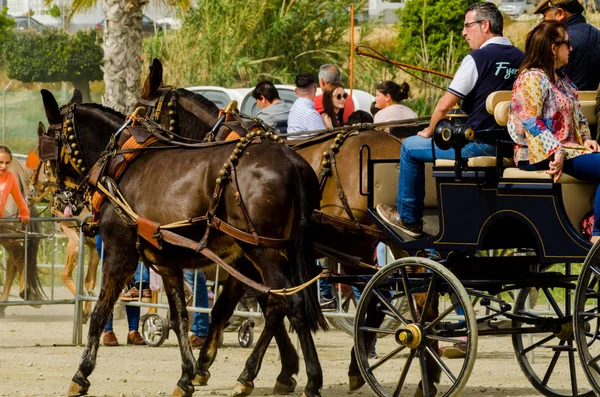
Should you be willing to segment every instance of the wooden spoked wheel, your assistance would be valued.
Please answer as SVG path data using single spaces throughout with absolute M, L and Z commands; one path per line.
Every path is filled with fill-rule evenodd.
M 580 273 L 577 286 L 575 298 L 574 335 L 582 366 L 591 386 L 597 395 L 600 395 L 600 244 L 596 243 L 592 248 L 587 256 Z
M 398 260 L 388 265 L 377 273 L 366 286 L 357 309 L 354 344 L 359 368 L 362 376 L 375 394 L 382 397 L 411 396 L 420 388 L 423 395 L 452 396 L 459 395 L 470 375 L 476 358 L 478 333 L 475 314 L 467 292 L 457 278 L 441 264 L 428 259 L 412 257 Z M 367 343 L 373 336 L 386 334 L 393 336 L 377 342 L 378 357 L 370 358 Z M 452 349 L 459 346 L 465 353 L 464 357 L 451 359 L 440 353 L 438 346 Z M 407 300 L 408 312 L 402 313 L 391 303 L 400 297 Z M 398 326 L 381 326 L 373 322 L 373 318 L 382 318 L 393 318 Z M 446 296 L 450 303 L 445 308 L 441 306 L 441 296 Z M 440 382 L 435 384 L 432 380 L 436 372 L 441 373 Z
M 516 300 L 514 310 L 515 314 L 533 320 L 535 324 L 526 324 L 526 321 L 513 321 L 512 326 L 516 328 L 522 328 L 523 333 L 513 334 L 512 339 L 517 360 L 522 370 L 531 384 L 541 393 L 546 396 L 553 397 L 571 396 L 576 397 L 591 397 L 595 395 L 585 380 L 577 352 L 573 329 L 572 314 L 573 307 L 572 300 L 573 288 L 562 288 L 558 287 L 552 288 L 539 288 L 537 299 L 532 299 L 529 288 L 520 290 Z M 565 384 L 564 379 L 567 375 L 571 380 L 570 384 Z

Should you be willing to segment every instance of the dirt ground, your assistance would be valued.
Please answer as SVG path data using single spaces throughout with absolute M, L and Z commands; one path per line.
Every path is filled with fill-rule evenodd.
M 26 306 L 6 308 L 6 318 L 0 320 L 0 396 L 55 396 L 66 395 L 70 380 L 76 371 L 83 347 L 71 345 L 73 306 L 61 305 L 36 309 Z M 180 375 L 180 358 L 175 335 L 171 333 L 168 340 L 160 347 L 124 346 L 109 348 L 101 346 L 95 371 L 91 376 L 90 396 L 151 396 L 170 395 Z M 506 337 L 480 338 L 478 358 L 471 376 L 461 396 L 534 396 L 539 395 L 526 379 L 515 359 L 510 338 Z M 352 338 L 340 331 L 334 330 L 327 333 L 319 332 L 315 338 L 324 375 L 324 386 L 322 392 L 323 397 L 348 396 L 346 375 Z M 250 351 L 239 346 L 236 333 L 226 333 L 223 346 L 211 371 L 212 375 L 208 386 L 196 389 L 196 396 L 228 396 Z M 273 343 L 268 350 L 260 373 L 255 382 L 254 396 L 269 396 L 279 368 L 275 347 Z M 126 340 L 126 320 L 117 320 L 115 324 L 115 332 L 123 344 Z M 301 371 L 297 378 L 299 385 L 294 395 L 300 396 L 306 380 L 302 362 Z M 570 384 L 569 377 L 561 370 L 557 380 L 566 387 Z M 353 394 L 357 396 L 369 396 L 374 394 L 366 386 Z M 378 349 L 384 350 L 393 341 L 391 337 L 379 341 Z M 578 383 L 587 385 L 587 381 L 579 370 Z

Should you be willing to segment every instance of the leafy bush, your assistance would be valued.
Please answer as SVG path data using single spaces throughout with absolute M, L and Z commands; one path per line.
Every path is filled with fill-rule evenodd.
M 348 45 L 346 40 L 349 24 L 349 14 L 348 7 L 352 0 L 324 0 L 317 2 L 310 0 L 248 0 L 244 2 L 199 0 L 197 7 L 189 12 L 181 29 L 162 36 L 145 40 L 144 53 L 148 59 L 159 58 L 165 65 L 165 81 L 182 86 L 205 84 L 227 86 L 246 86 L 254 84 L 261 78 L 268 78 L 278 82 L 290 83 L 298 72 L 305 71 L 316 72 L 322 63 L 335 63 L 341 66 L 347 61 Z
M 8 36 L 15 23 L 13 19 L 7 16 L 8 7 L 4 6 L 0 15 L 0 62 L 2 59 L 2 49 L 7 39 L 7 34 Z
M 11 33 L 3 48 L 6 70 L 9 78 L 19 80 L 23 82 L 50 82 L 69 81 L 84 94 L 84 99 L 89 99 L 89 81 L 103 78 L 100 66 L 103 55 L 101 47 L 97 44 L 95 31 L 86 31 L 82 30 L 72 35 L 57 29 L 45 29 L 41 32 L 29 30 L 25 31 L 15 31 Z

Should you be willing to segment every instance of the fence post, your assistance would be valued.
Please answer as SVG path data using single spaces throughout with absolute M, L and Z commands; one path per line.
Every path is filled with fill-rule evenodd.
M 82 345 L 82 291 L 83 287 L 85 270 L 84 266 L 85 244 L 85 237 L 83 231 L 83 226 L 87 220 L 92 216 L 88 215 L 81 220 L 79 226 L 80 237 L 79 242 L 78 262 L 77 267 L 78 271 L 77 278 L 75 299 L 74 312 L 73 332 L 72 341 L 74 345 Z M 73 219 L 77 221 L 77 218 Z

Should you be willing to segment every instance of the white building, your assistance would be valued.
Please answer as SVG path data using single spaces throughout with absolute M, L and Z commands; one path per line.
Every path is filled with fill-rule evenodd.
M 399 8 L 403 8 L 405 4 L 405 0 L 369 0 L 368 5 L 368 14 L 370 19 L 380 18 L 382 22 L 387 23 L 393 23 L 398 22 L 398 18 L 396 12 Z
M 49 11 L 51 7 L 45 6 L 45 0 L 0 0 L 0 8 L 7 4 L 9 15 L 18 16 L 27 15 L 28 10 L 32 10 L 34 18 L 44 25 L 57 26 L 62 26 L 63 22 L 62 18 L 54 18 L 49 15 Z M 71 20 L 71 30 L 80 28 L 91 27 L 104 19 L 104 13 L 102 10 L 102 1 L 99 0 L 95 7 L 74 16 Z M 165 17 L 170 10 L 163 5 L 157 5 L 156 2 L 152 2 L 143 9 L 144 14 L 155 20 Z M 56 0 L 52 3 L 59 7 L 63 16 L 65 15 L 71 2 L 70 0 Z

